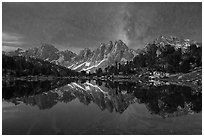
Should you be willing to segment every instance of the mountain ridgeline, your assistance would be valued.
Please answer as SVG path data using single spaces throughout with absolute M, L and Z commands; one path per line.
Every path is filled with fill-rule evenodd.
M 94 72 L 98 68 L 104 68 L 110 65 L 114 65 L 116 61 L 117 62 L 124 62 L 132 60 L 135 55 L 137 54 L 135 50 L 131 49 L 130 49 L 120 40 L 114 43 L 110 42 L 107 44 L 102 43 L 98 48 L 93 51 L 92 52 L 89 48 L 85 48 L 85 49 L 80 51 L 78 55 L 69 50 L 61 51 L 60 51 L 53 46 L 53 45 L 43 43 L 41 47 L 33 48 L 26 50 L 18 49 L 14 51 L 10 52 L 6 52 L 5 54 L 9 56 L 22 56 L 35 58 L 44 60 L 59 65 L 69 68 L 73 70 L 80 71 L 85 70 L 83 71 Z
M 36 75 L 53 76 L 57 77 L 66 76 L 74 76 L 78 75 L 78 72 L 72 70 L 65 67 L 54 64 L 47 61 L 44 61 L 40 59 L 36 59 L 29 57 L 27 58 L 23 56 L 8 56 L 4 54 L 3 53 L 2 60 L 2 64 L 3 76 L 9 75 L 18 77 L 25 76 L 32 76 Z
M 144 48 L 136 50 L 129 48 L 126 44 L 119 40 L 114 43 L 111 41 L 107 43 L 102 43 L 99 47 L 92 51 L 88 47 L 80 51 L 78 55 L 68 50 L 60 51 L 52 45 L 44 43 L 41 47 L 31 48 L 27 50 L 18 49 L 10 52 L 6 52 L 5 55 L 12 56 L 22 56 L 26 58 L 32 58 L 39 59 L 61 66 L 77 71 L 85 71 L 91 73 L 107 73 L 111 74 L 113 73 L 117 74 L 121 73 L 126 74 L 133 74 L 140 69 L 146 68 L 149 69 L 159 71 L 172 73 L 183 72 L 185 73 L 196 67 L 202 66 L 202 48 L 201 44 L 191 40 L 187 39 L 179 39 L 175 37 L 167 37 L 161 36 L 151 43 L 146 44 Z

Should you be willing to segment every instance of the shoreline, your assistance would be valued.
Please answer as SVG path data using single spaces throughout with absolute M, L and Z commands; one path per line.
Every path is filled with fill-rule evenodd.
M 69 76 L 65 77 L 47 76 L 25 76 L 21 77 L 7 76 L 3 76 L 2 79 L 4 81 L 13 81 L 17 80 L 28 81 L 44 81 L 48 80 L 65 79 L 70 79 L 89 80 L 95 80 L 110 81 L 123 82 L 121 81 L 133 82 L 137 82 L 139 81 L 141 83 L 156 82 L 172 84 L 191 87 L 197 90 L 202 92 L 202 68 L 198 68 L 198 69 L 191 71 L 192 72 L 181 74 L 183 73 L 172 74 L 166 77 L 152 75 L 134 76 L 136 75 L 130 76 L 119 75 L 103 76 L 92 76 L 94 77 L 88 76 Z

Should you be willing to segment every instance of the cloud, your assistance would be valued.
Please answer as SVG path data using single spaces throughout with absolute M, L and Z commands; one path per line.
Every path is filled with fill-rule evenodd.
M 2 45 L 2 51 L 8 51 L 6 52 L 11 51 L 13 51 L 17 49 L 18 48 L 20 47 L 16 47 L 10 46 Z
M 10 33 L 2 32 L 2 41 L 3 45 L 19 45 L 23 43 L 22 38 L 24 38 L 20 35 L 15 33 Z

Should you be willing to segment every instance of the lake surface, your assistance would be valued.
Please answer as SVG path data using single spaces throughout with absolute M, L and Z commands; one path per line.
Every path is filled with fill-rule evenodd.
M 61 80 L 49 81 L 39 81 L 33 82 L 25 81 L 3 82 L 2 121 L 3 134 L 141 134 L 139 135 L 148 134 L 202 134 L 202 95 L 201 91 L 196 91 L 188 87 L 167 84 L 162 84 L 158 82 L 127 82 L 81 81 L 62 79 Z

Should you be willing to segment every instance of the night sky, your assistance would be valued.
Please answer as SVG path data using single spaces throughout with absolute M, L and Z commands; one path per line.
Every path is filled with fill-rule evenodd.
M 202 3 L 2 3 L 2 41 L 3 49 L 12 49 L 15 47 L 19 47 L 26 49 L 33 47 L 37 47 L 41 45 L 41 43 L 49 43 L 54 45 L 61 50 L 68 49 L 77 52 L 81 49 L 88 47 L 92 49 L 99 46 L 101 42 L 107 43 L 111 40 L 113 41 L 121 39 L 123 41 L 130 47 L 135 49 L 143 47 L 145 43 L 150 42 L 161 35 L 167 36 L 172 35 L 181 38 L 189 38 L 201 42 L 202 38 Z

